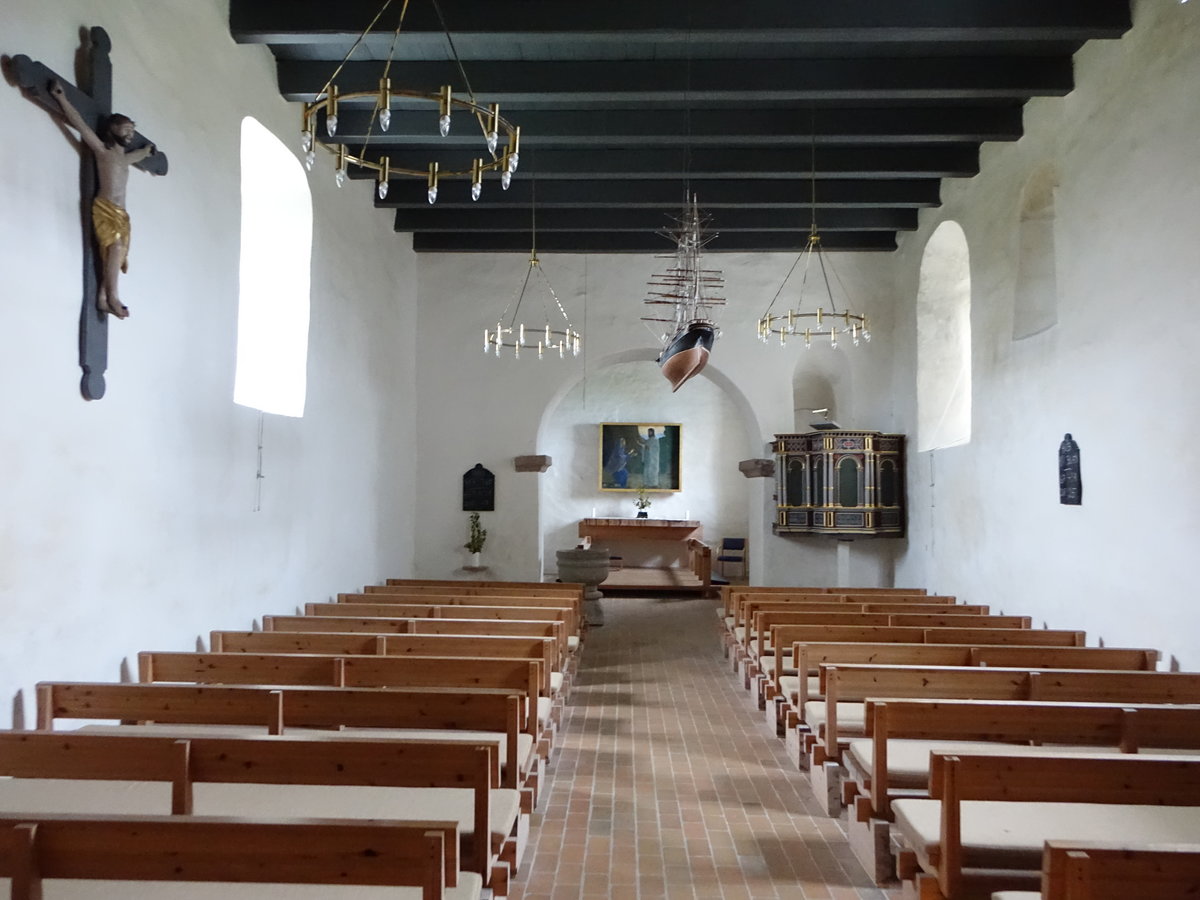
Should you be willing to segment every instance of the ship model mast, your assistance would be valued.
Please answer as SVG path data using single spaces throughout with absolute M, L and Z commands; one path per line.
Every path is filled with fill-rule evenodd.
M 663 323 L 662 348 L 658 361 L 666 378 L 671 382 L 673 392 L 705 367 L 712 346 L 719 334 L 713 315 L 714 308 L 726 305 L 725 297 L 714 294 L 725 286 L 721 270 L 705 269 L 702 264 L 703 247 L 717 235 L 705 232 L 708 219 L 700 214 L 694 194 L 674 229 L 662 233 L 676 242 L 676 252 L 667 258 L 674 261 L 665 271 L 652 276 L 644 303 L 653 309 L 641 319 L 647 323 Z

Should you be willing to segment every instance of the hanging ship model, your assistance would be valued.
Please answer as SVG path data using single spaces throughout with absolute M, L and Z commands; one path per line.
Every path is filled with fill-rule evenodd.
M 717 235 L 704 232 L 709 219 L 700 215 L 695 194 L 673 229 L 662 233 L 676 242 L 675 254 L 666 258 L 674 261 L 665 271 L 652 276 L 645 304 L 653 308 L 642 320 L 663 327 L 661 338 L 662 350 L 657 360 L 664 376 L 671 383 L 673 392 L 704 369 L 719 331 L 713 317 L 714 308 L 725 305 L 725 298 L 713 295 L 725 287 L 722 271 L 702 268 L 703 247 Z

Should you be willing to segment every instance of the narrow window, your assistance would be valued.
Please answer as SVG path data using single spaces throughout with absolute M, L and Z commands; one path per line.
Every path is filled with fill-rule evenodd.
M 925 452 L 969 443 L 971 434 L 971 282 L 968 245 L 962 228 L 954 221 L 945 221 L 937 228 L 926 246 L 920 271 L 917 305 L 917 364 L 918 450 Z
M 234 402 L 270 413 L 298 417 L 304 413 L 310 296 L 310 266 L 312 231 L 312 206 L 310 190 L 301 164 L 279 139 L 251 116 L 241 120 L 241 240 L 237 347 Z

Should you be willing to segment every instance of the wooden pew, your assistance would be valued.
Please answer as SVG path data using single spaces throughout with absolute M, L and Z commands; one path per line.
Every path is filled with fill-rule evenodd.
M 785 625 L 867 625 L 881 627 L 916 627 L 923 628 L 956 627 L 1016 629 L 1030 629 L 1032 622 L 1028 616 L 989 615 L 976 612 L 977 607 L 947 607 L 945 613 L 918 612 L 897 614 L 893 613 L 822 611 L 794 611 L 786 609 L 762 608 L 753 610 L 751 624 L 745 633 L 746 674 L 747 688 L 753 676 L 760 674 L 758 660 L 764 655 L 783 645 L 774 643 L 773 629 Z
M 835 595 L 850 594 L 877 596 L 902 596 L 927 595 L 926 589 L 849 587 L 789 586 L 725 585 L 720 588 L 721 607 L 725 615 L 731 614 L 736 599 L 739 595 L 751 593 L 796 594 L 814 595 L 831 594 Z
M 481 589 L 488 588 L 522 589 L 545 593 L 569 592 L 582 599 L 586 588 L 582 583 L 563 582 L 542 582 L 491 580 L 471 581 L 451 579 L 420 579 L 388 578 L 382 587 L 429 586 L 443 586 L 477 588 Z
M 442 688 L 498 689 L 520 692 L 526 701 L 528 731 L 538 743 L 538 753 L 544 760 L 549 756 L 552 731 L 550 723 L 551 698 L 540 704 L 543 678 L 541 661 L 524 659 L 472 659 L 468 667 L 461 659 L 441 657 L 396 656 L 329 656 L 314 654 L 289 654 L 209 653 L 145 651 L 138 654 L 139 682 L 167 682 L 209 684 L 284 685 L 322 685 L 340 687 Z
M 261 618 L 264 632 L 351 632 L 367 634 L 445 634 L 550 637 L 554 639 L 558 648 L 559 668 L 565 667 L 568 650 L 568 640 L 564 623 L 560 621 L 545 621 L 497 619 L 461 619 L 422 617 L 349 617 L 324 616 L 267 616 Z
M 1001 892 L 993 896 L 999 900 L 1173 900 L 1200 895 L 1200 843 L 1147 845 L 1131 839 L 1118 842 L 1047 841 L 1043 852 L 1042 889 L 1036 892 Z
M 95 809 L 110 813 L 365 819 L 402 822 L 434 819 L 456 821 L 464 869 L 475 872 L 500 895 L 506 894 L 511 861 L 517 861 L 527 835 L 528 816 L 522 824 L 516 790 L 494 790 L 494 775 L 499 772 L 493 745 L 443 741 L 301 740 L 282 738 L 171 737 L 129 733 L 120 735 L 49 732 L 0 732 L 0 816 L 14 812 L 90 814 Z M 451 789 L 431 805 L 411 788 Z M 315 792 L 304 788 L 371 788 L 344 798 L 345 791 Z M 493 800 L 503 809 L 501 831 L 497 834 L 492 817 Z M 470 803 L 460 810 L 458 790 L 470 791 Z M 288 786 L 305 786 L 299 791 L 288 791 Z
M 858 603 L 881 602 L 902 603 L 915 602 L 924 605 L 954 605 L 955 597 L 905 593 L 841 593 L 823 592 L 807 589 L 751 589 L 737 588 L 731 590 L 723 589 L 724 608 L 720 613 L 720 626 L 727 657 L 735 641 L 738 630 L 746 628 L 747 622 L 744 608 L 747 603 L 768 602 L 780 604 L 795 603 Z
M 926 900 L 950 900 L 985 895 L 987 891 L 1037 888 L 1045 841 L 1098 840 L 1129 840 L 1132 828 L 1139 839 L 1152 843 L 1200 843 L 1200 761 L 1138 756 L 1001 756 L 933 753 L 931 761 L 930 799 L 901 799 L 894 802 L 897 838 L 903 850 L 897 855 L 897 870 L 910 895 Z M 1110 805 L 1104 814 L 1097 814 L 1096 804 Z
M 832 600 L 803 599 L 778 600 L 768 595 L 749 597 L 739 604 L 737 615 L 732 617 L 730 630 L 726 634 L 726 641 L 736 652 L 734 659 L 735 671 L 748 654 L 750 644 L 759 631 L 754 618 L 758 612 L 829 613 L 929 614 L 987 615 L 990 611 L 989 607 L 980 605 L 959 605 L 918 601 L 953 598 L 912 597 L 906 602 L 874 602 L 867 600 L 832 597 Z
M 500 749 L 501 787 L 536 791 L 538 772 L 534 765 L 536 741 L 527 735 L 523 693 L 481 690 L 290 687 L 272 688 L 257 686 L 44 682 L 37 684 L 37 729 L 51 732 L 59 720 L 149 722 L 169 726 L 220 726 L 224 731 L 240 735 L 298 733 L 310 738 L 355 736 L 446 739 L 463 730 L 463 740 L 474 743 L 491 739 Z
M 305 603 L 304 614 L 310 616 L 326 616 L 364 618 L 450 618 L 549 621 L 568 621 L 563 609 L 554 608 L 475 605 L 426 603 L 404 604 L 383 602 L 379 603 Z
M 1056 753 L 1075 748 L 1106 748 L 1125 753 L 1139 753 L 1146 748 L 1200 750 L 1200 706 L 1168 706 L 955 700 L 867 700 L 867 737 L 852 741 L 844 757 L 849 775 L 843 789 L 843 799 L 852 809 L 846 829 L 855 855 L 879 885 L 893 877 L 890 841 L 891 802 L 894 798 L 927 795 L 929 752 L 1004 753 L 1039 753 L 1038 743 L 1054 745 Z
M 451 657 L 469 660 L 480 658 L 536 659 L 542 662 L 542 695 L 552 700 L 551 718 L 556 729 L 560 725 L 565 701 L 566 683 L 554 638 L 486 635 L 376 635 L 357 633 L 286 632 L 213 632 L 212 652 L 257 653 L 293 653 L 341 656 L 354 655 Z
M 808 679 L 808 695 L 810 699 L 820 695 L 812 679 L 821 664 L 863 664 L 979 666 L 1031 668 L 1092 669 L 1155 671 L 1159 657 L 1159 651 L 1142 648 L 1070 647 L 965 644 L 885 644 L 842 642 L 807 642 L 792 645 L 792 660 L 799 659 Z M 786 668 L 783 656 L 777 653 L 773 658 L 768 684 L 764 690 L 764 708 L 768 708 L 768 723 L 780 728 L 796 728 L 804 711 L 794 708 L 792 697 L 798 697 L 799 668 Z
M 865 734 L 865 721 L 857 721 L 857 712 L 865 716 L 865 700 L 878 698 L 917 699 L 1039 700 L 1056 701 L 1200 704 L 1200 673 L 1177 673 L 1130 671 L 864 665 L 821 665 L 820 676 L 824 700 L 805 711 L 811 731 L 804 739 L 813 791 L 832 816 L 840 812 L 842 770 L 840 766 L 841 751 L 851 738 Z M 807 687 L 801 683 L 802 699 Z
M 220 896 L 226 900 L 254 900 L 263 894 L 259 884 L 329 884 L 329 898 L 378 897 L 378 893 L 357 892 L 339 885 L 377 885 L 419 888 L 421 900 L 477 899 L 481 886 L 458 874 L 457 839 L 453 822 L 398 824 L 341 820 L 272 822 L 219 817 L 185 818 L 166 816 L 82 816 L 48 815 L 0 816 L 0 875 L 12 879 L 12 900 L 41 900 L 44 881 L 62 879 L 111 882 L 82 886 L 71 894 L 93 900 L 120 900 L 145 894 L 134 882 L 220 882 Z M 212 889 L 195 896 L 213 896 Z M 462 891 L 446 891 L 460 884 Z
M 554 638 L 487 635 L 458 635 L 378 634 L 346 632 L 249 632 L 215 631 L 210 634 L 212 653 L 292 653 L 330 655 L 371 655 L 386 656 L 407 655 L 469 658 L 514 658 L 539 659 L 543 665 L 543 693 L 549 696 L 561 690 L 561 681 L 551 681 L 556 671 L 561 679 L 557 649 Z
M 513 593 L 509 595 L 442 591 L 423 591 L 405 592 L 398 589 L 391 591 L 360 593 L 339 593 L 335 602 L 349 604 L 415 604 L 481 606 L 530 607 L 564 610 L 568 629 L 572 633 L 579 633 L 582 623 L 582 601 L 573 597 L 533 595 L 521 593 Z

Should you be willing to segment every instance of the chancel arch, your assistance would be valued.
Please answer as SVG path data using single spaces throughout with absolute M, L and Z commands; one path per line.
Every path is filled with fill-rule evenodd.
M 921 262 L 917 303 L 917 450 L 925 451 L 952 447 L 968 443 L 971 436 L 971 288 L 970 257 L 966 235 L 956 222 L 948 220 L 939 225 L 927 243 Z
M 689 518 L 702 521 L 705 541 L 714 547 L 723 536 L 749 536 L 751 549 L 763 539 L 761 516 L 750 515 L 752 487 L 770 479 L 746 479 L 737 468 L 738 461 L 763 455 L 761 429 L 748 399 L 726 374 L 710 363 L 703 372 L 674 394 L 655 361 L 657 349 L 641 348 L 612 354 L 590 363 L 586 372 L 565 382 L 543 410 L 536 439 L 537 451 L 551 456 L 554 464 L 539 477 L 539 542 L 543 568 L 553 570 L 555 550 L 572 547 L 578 540 L 578 519 L 593 516 L 628 518 L 634 516 L 634 494 L 599 490 L 599 424 L 603 422 L 677 423 L 681 425 L 681 491 L 651 493 L 650 518 Z M 670 564 L 670 559 L 639 561 L 646 565 Z

